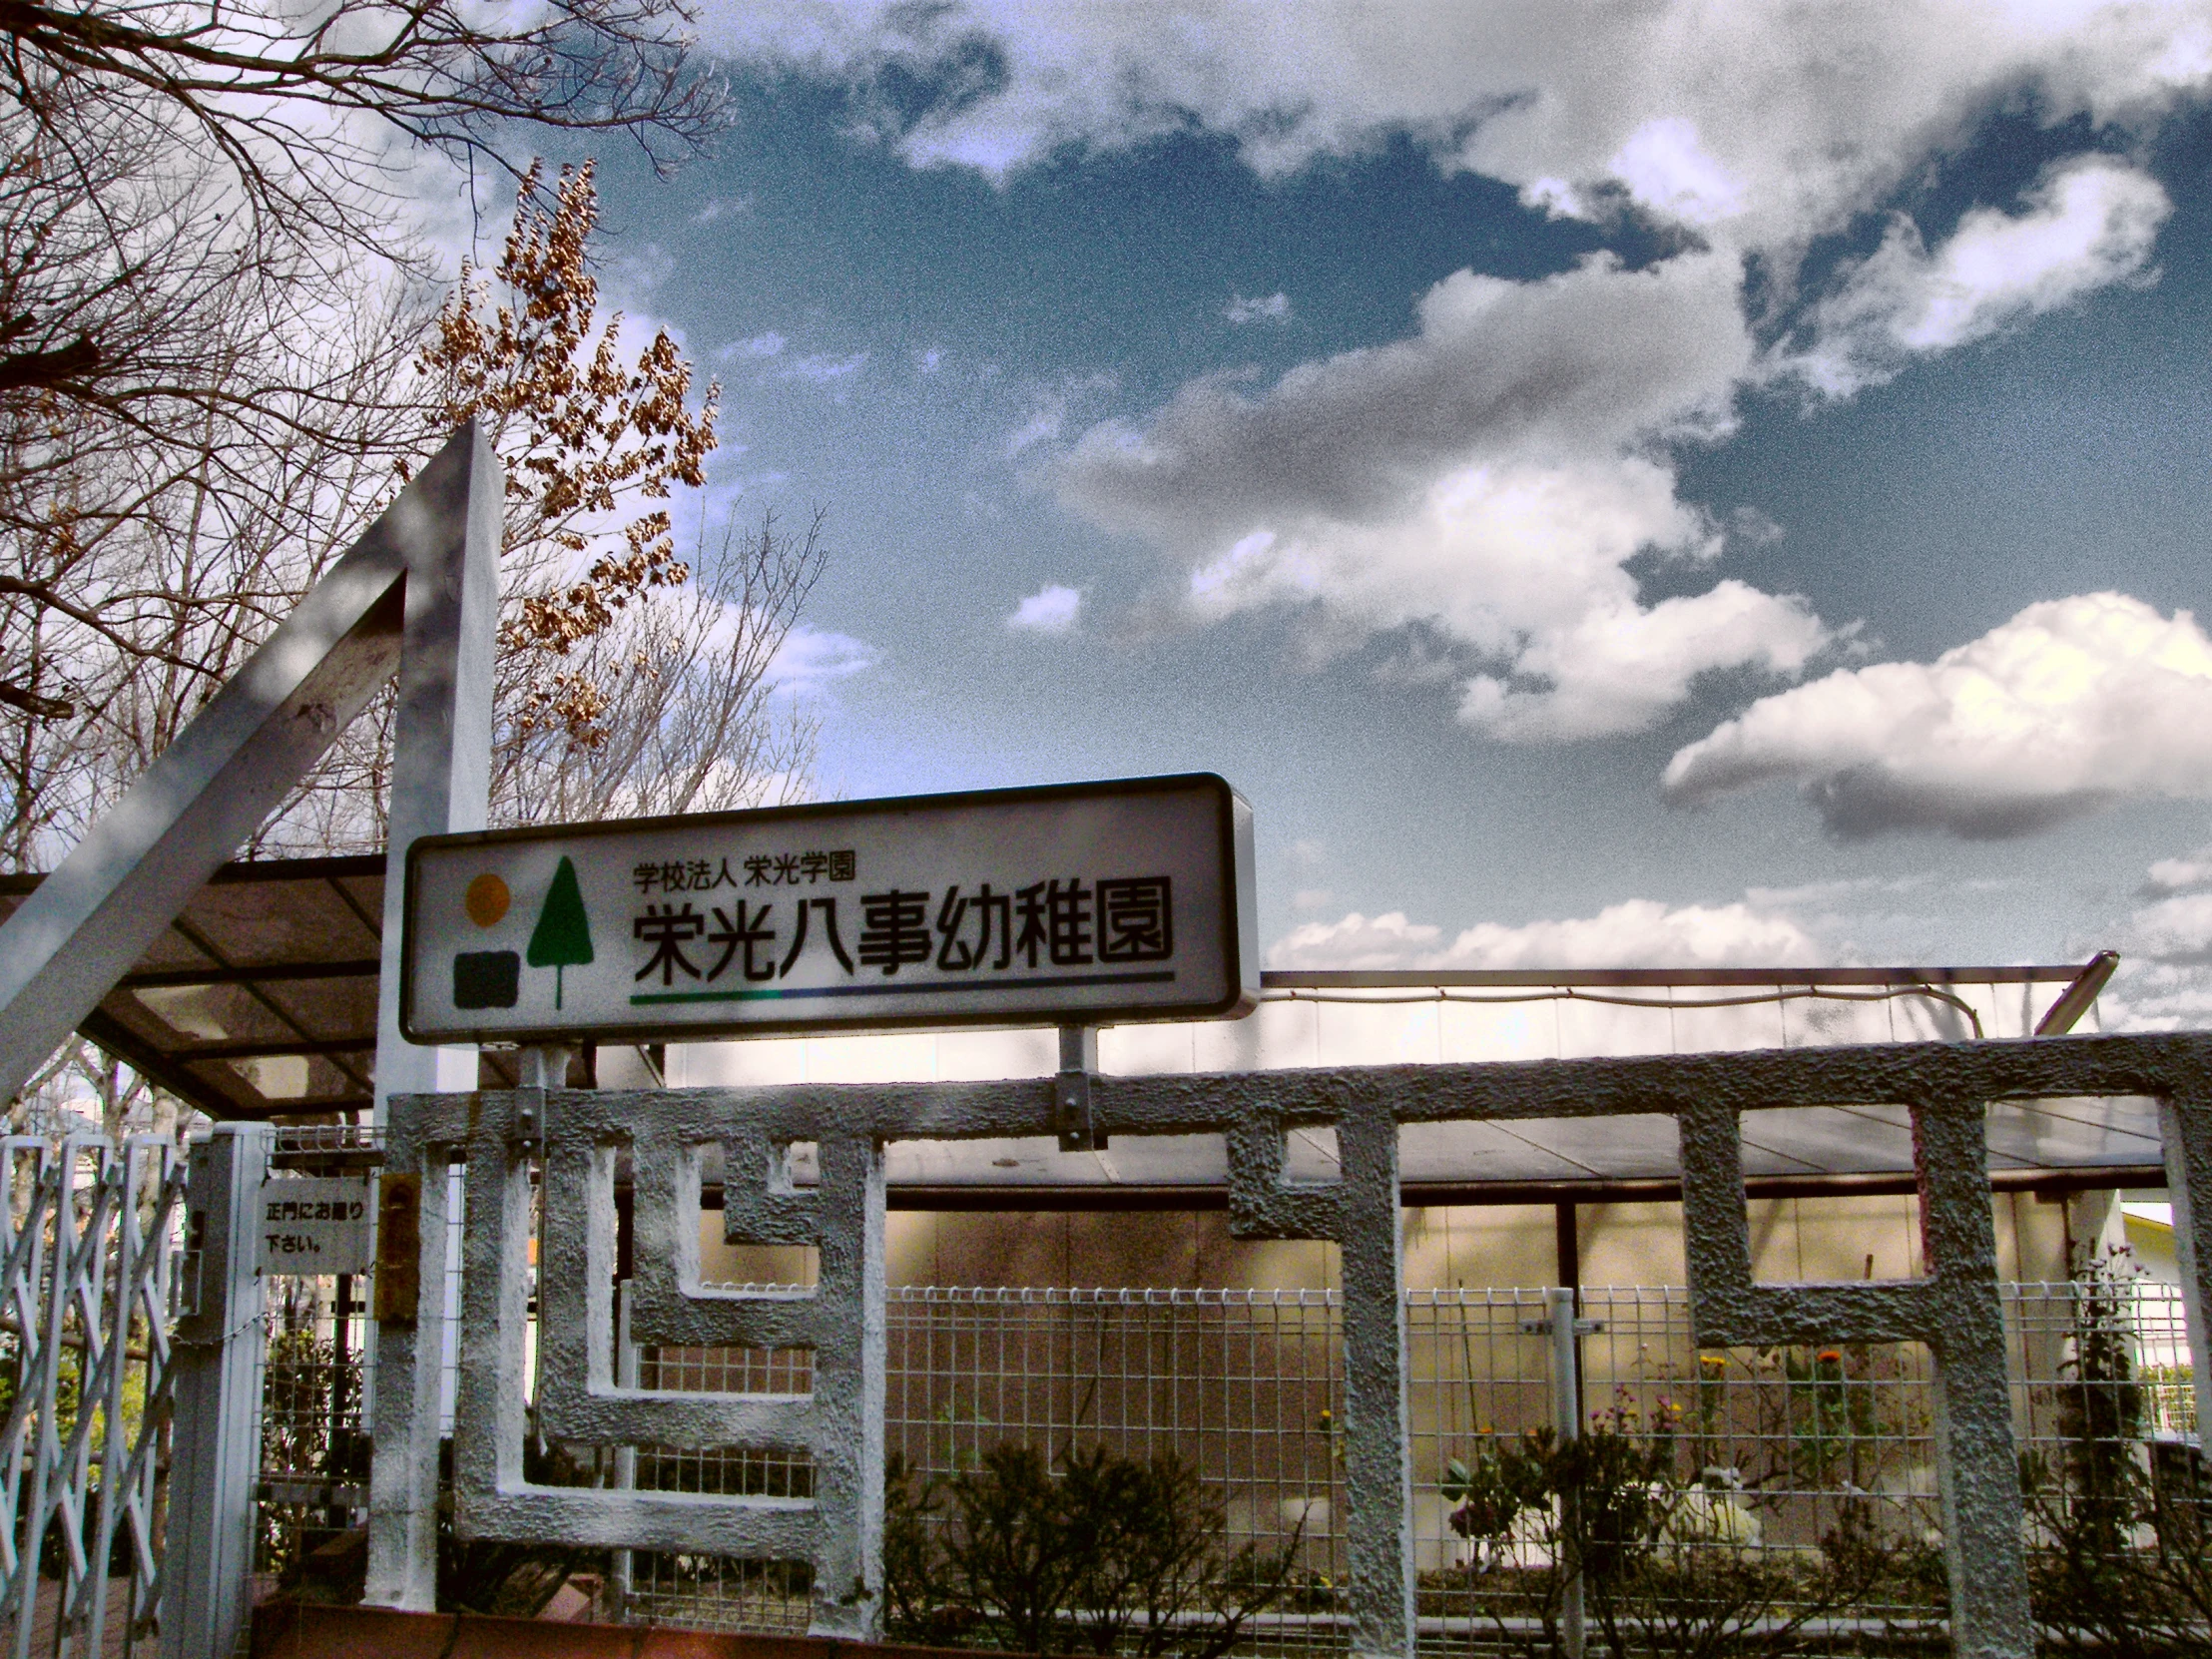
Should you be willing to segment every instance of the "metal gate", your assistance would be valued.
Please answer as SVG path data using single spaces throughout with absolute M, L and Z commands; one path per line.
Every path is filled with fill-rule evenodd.
M 0 1443 L 0 1629 L 17 1657 L 52 1644 L 60 1651 L 100 1653 L 120 1622 L 126 1654 L 151 1635 L 169 1581 L 163 1549 L 161 1465 L 167 1462 L 173 1387 L 171 1325 L 179 1262 L 191 1273 L 194 1258 L 180 1251 L 186 1175 L 177 1147 L 164 1139 L 74 1136 L 59 1143 L 14 1136 L 0 1143 L 0 1385 L 13 1382 Z

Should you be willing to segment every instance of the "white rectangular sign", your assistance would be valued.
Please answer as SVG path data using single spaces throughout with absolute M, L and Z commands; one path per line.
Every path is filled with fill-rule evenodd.
M 373 1202 L 370 1181 L 366 1176 L 333 1178 L 278 1176 L 264 1181 L 261 1193 L 260 1232 L 262 1265 L 265 1272 L 319 1275 L 365 1273 L 373 1262 Z
M 645 1038 L 911 1025 L 1089 1023 L 1241 1016 L 1256 1004 L 1259 980 L 1250 809 L 1219 777 L 1194 776 L 427 837 L 408 853 L 401 1028 L 414 1042 Z

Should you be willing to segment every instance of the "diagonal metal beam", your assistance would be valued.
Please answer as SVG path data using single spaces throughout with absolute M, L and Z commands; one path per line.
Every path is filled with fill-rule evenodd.
M 482 779 L 488 771 L 490 666 L 496 601 L 503 474 L 486 435 L 466 424 L 201 712 L 170 747 L 0 928 L 0 1101 L 12 1097 L 307 772 L 388 679 L 399 677 L 390 823 L 395 852 L 429 826 L 459 829 L 482 823 Z

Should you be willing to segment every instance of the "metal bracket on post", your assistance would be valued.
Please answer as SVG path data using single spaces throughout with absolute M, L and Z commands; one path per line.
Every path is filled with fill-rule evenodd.
M 531 1044 L 517 1050 L 519 1095 L 515 1123 L 517 1140 L 536 1143 L 544 1138 L 546 1097 L 549 1091 L 565 1087 L 569 1064 L 575 1050 L 570 1046 L 559 1044 Z
M 1098 1072 L 1097 1043 L 1098 1027 L 1066 1025 L 1059 1027 L 1059 1068 L 1055 1082 L 1054 1105 L 1059 1144 L 1061 1151 L 1105 1151 L 1108 1137 L 1095 1131 L 1091 1110 L 1092 1083 Z
M 189 1151 L 188 1230 L 198 1252 L 198 1298 L 175 1330 L 173 1450 L 161 1649 L 164 1659 L 192 1659 L 234 1652 L 250 1611 L 263 1419 L 262 1383 L 265 1290 L 259 1263 L 259 1199 L 275 1132 L 265 1124 L 223 1123 Z

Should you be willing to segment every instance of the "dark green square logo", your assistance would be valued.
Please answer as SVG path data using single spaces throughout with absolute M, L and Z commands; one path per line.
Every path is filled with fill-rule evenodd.
M 453 1003 L 459 1009 L 510 1008 L 517 1004 L 520 958 L 513 950 L 458 953 L 454 959 Z

